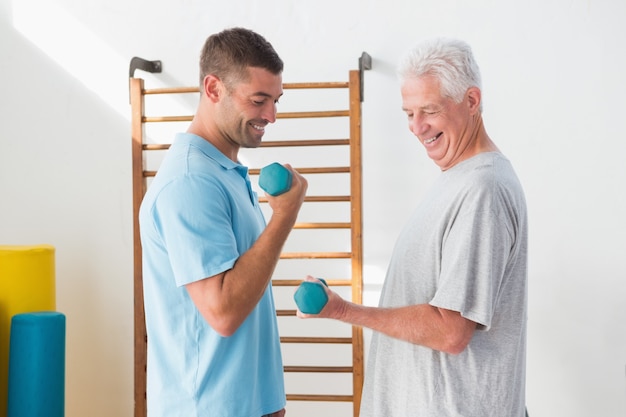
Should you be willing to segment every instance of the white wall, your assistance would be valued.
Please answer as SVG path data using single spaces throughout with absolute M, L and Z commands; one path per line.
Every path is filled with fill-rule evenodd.
M 67 416 L 132 416 L 132 238 L 128 64 L 132 56 L 163 60 L 164 72 L 151 82 L 173 85 L 195 85 L 198 52 L 207 35 L 233 25 L 247 26 L 267 36 L 286 62 L 284 81 L 343 80 L 364 50 L 373 57 L 373 69 L 365 74 L 364 131 L 364 226 L 366 302 L 374 305 L 395 237 L 412 208 L 438 172 L 406 128 L 393 68 L 401 54 L 419 39 L 434 35 L 456 36 L 471 42 L 483 73 L 486 129 L 513 162 L 526 189 L 531 221 L 530 300 L 528 363 L 528 405 L 532 416 L 610 417 L 626 415 L 626 307 L 626 255 L 626 142 L 625 137 L 626 3 L 621 1 L 445 1 L 389 0 L 303 1 L 111 0 L 0 0 L 0 244 L 53 244 L 57 249 L 57 305 L 67 316 Z

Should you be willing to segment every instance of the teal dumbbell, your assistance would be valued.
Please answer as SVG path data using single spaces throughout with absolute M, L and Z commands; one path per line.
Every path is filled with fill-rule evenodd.
M 259 179 L 259 185 L 264 191 L 273 196 L 279 195 L 289 191 L 292 181 L 292 173 L 282 165 L 276 162 L 273 163 L 261 169 Z
M 307 314 L 318 314 L 324 307 L 328 301 L 328 296 L 323 286 L 328 286 L 324 279 L 318 278 L 322 282 L 307 281 L 303 281 L 295 292 L 294 297 L 296 304 L 301 312 Z

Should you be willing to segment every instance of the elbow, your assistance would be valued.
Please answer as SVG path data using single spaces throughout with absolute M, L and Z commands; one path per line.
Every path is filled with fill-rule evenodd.
M 458 313 L 453 313 L 452 315 L 448 314 L 449 320 L 446 321 L 446 325 L 441 327 L 439 332 L 440 338 L 440 351 L 453 355 L 458 355 L 465 351 L 472 339 L 475 331 L 477 327 L 477 323 L 468 319 L 464 318 Z
M 231 319 L 224 317 L 220 318 L 212 317 L 207 317 L 205 314 L 204 319 L 212 329 L 221 336 L 226 338 L 230 337 L 235 334 L 238 329 L 242 323 L 239 321 Z
M 211 326 L 213 330 L 221 336 L 227 338 L 231 336 L 236 332 L 237 328 L 238 327 L 228 326 L 223 326 L 219 327 L 215 326 Z
M 441 345 L 439 350 L 445 353 L 453 355 L 458 355 L 465 351 L 471 340 L 471 335 L 458 335 L 454 334 L 456 335 L 451 335 L 445 339 Z
M 461 343 L 450 343 L 442 347 L 441 351 L 448 354 L 454 355 L 458 355 L 462 353 L 466 348 L 468 344 L 468 343 L 463 344 Z

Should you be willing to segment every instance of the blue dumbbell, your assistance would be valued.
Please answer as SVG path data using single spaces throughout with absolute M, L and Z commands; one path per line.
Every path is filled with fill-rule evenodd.
M 259 185 L 264 191 L 273 196 L 279 195 L 289 191 L 292 181 L 292 173 L 282 165 L 276 162 L 273 163 L 261 169 L 259 179 Z
M 295 302 L 301 312 L 307 314 L 318 314 L 324 307 L 328 301 L 328 296 L 323 286 L 328 286 L 324 279 L 318 278 L 322 282 L 307 281 L 303 281 L 295 292 L 294 297 Z

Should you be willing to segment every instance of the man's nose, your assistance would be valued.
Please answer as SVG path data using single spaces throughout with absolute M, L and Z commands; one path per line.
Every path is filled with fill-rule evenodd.
M 423 118 L 418 116 L 414 116 L 410 121 L 409 126 L 411 132 L 416 136 L 420 137 L 428 131 L 430 127 L 423 119 Z
M 264 110 L 262 116 L 264 119 L 270 123 L 274 123 L 276 121 L 277 109 L 277 105 L 275 102 L 271 102 L 264 106 Z

